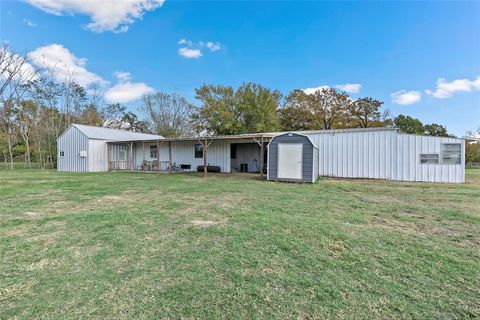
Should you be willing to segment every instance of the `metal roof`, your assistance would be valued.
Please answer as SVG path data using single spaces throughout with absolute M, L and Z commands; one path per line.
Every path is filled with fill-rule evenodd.
M 346 132 L 358 132 L 381 131 L 393 131 L 398 132 L 398 129 L 393 127 L 375 127 L 373 128 L 364 128 L 342 129 L 320 130 L 291 131 L 274 132 L 256 133 L 252 133 L 231 135 L 209 136 L 194 136 L 174 138 L 161 138 L 161 140 L 165 142 L 186 141 L 213 140 L 230 140 L 253 139 L 271 139 L 277 136 L 289 133 L 294 133 L 302 135 L 317 134 L 330 134 Z M 150 141 L 153 139 L 146 139 L 143 141 Z M 140 139 L 136 139 L 137 142 Z
M 76 128 L 89 138 L 92 139 L 104 140 L 113 141 L 147 141 L 164 139 L 164 137 L 159 135 L 148 134 L 123 130 L 107 128 L 76 124 L 71 125 Z

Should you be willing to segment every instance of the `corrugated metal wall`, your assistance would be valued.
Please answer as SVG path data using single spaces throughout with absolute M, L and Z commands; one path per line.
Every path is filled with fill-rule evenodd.
M 260 163 L 259 159 L 260 153 L 260 146 L 256 143 L 237 143 L 236 159 L 231 159 L 231 170 L 235 169 L 240 172 L 240 164 L 246 163 L 248 168 L 248 172 L 260 172 Z
M 82 172 L 88 171 L 88 158 L 89 154 L 88 145 L 88 138 L 81 132 L 75 127 L 71 126 L 57 141 L 57 153 L 58 151 L 57 170 L 59 171 Z M 86 150 L 87 154 L 87 157 L 80 157 L 80 150 Z M 60 155 L 61 150 L 64 152 L 64 156 L 62 158 Z
M 463 139 L 459 139 L 446 137 L 437 137 L 414 135 L 398 134 L 396 139 L 397 163 L 393 175 L 393 179 L 403 181 L 449 182 L 459 183 L 464 182 L 465 170 L 465 143 Z M 461 164 L 442 164 L 441 153 L 442 143 L 458 143 L 462 144 Z M 439 164 L 420 164 L 420 154 L 439 154 Z
M 314 162 L 313 171 L 312 182 L 315 182 L 319 176 L 319 154 L 318 149 L 315 149 L 314 147 L 313 158 L 313 164 Z
M 359 131 L 350 132 L 317 133 L 307 134 L 319 148 L 319 175 L 336 177 L 357 178 L 392 179 L 392 166 L 394 165 L 395 153 L 394 138 L 397 133 L 394 131 Z
M 194 145 L 198 143 L 194 141 L 179 141 L 177 142 L 171 142 L 172 154 L 172 160 L 176 165 L 187 164 L 191 165 L 191 170 L 195 172 L 198 165 L 203 165 L 203 158 L 194 158 Z M 223 141 L 213 141 L 208 149 L 207 157 L 208 165 L 220 166 L 222 172 L 230 172 L 230 143 Z M 168 161 L 169 157 L 168 142 L 162 142 L 160 149 L 160 161 Z M 142 143 L 137 143 L 135 147 L 136 153 L 135 159 L 137 165 L 141 163 L 143 159 L 142 148 Z M 150 143 L 152 144 L 145 143 L 145 159 L 149 161 L 156 160 L 156 158 L 150 158 L 150 145 L 156 145 L 156 143 Z
M 393 130 L 374 130 L 370 131 L 332 132 L 306 134 L 314 141 L 319 148 L 319 176 L 326 176 L 352 178 L 365 178 L 410 181 L 443 182 L 464 182 L 464 143 L 462 139 L 401 134 Z M 450 164 L 420 164 L 420 153 L 437 153 L 441 159 L 441 147 L 443 143 L 462 143 L 462 155 L 461 164 L 456 165 Z
M 107 141 L 102 140 L 89 139 L 88 160 L 88 171 L 93 172 L 108 171 L 108 160 Z

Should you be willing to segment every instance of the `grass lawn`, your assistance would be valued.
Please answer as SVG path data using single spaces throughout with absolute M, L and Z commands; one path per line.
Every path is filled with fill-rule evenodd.
M 480 170 L 467 171 L 467 184 L 433 184 L 378 181 L 321 179 L 315 185 L 260 182 L 251 176 L 216 175 L 205 179 L 195 174 L 162 175 L 125 173 L 73 174 L 36 170 L 0 171 L 0 318 L 92 318 L 281 318 L 459 318 L 480 317 Z

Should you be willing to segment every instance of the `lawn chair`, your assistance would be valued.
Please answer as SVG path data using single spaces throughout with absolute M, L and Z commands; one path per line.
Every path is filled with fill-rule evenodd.
M 153 160 L 151 163 L 151 170 L 153 171 L 157 171 L 159 168 L 159 164 L 158 160 Z
M 149 165 L 148 166 L 148 161 L 144 160 L 143 160 L 141 164 L 137 166 L 137 170 L 146 171 Z

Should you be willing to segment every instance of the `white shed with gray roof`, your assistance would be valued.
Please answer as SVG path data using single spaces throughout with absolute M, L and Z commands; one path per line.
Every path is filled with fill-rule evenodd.
M 144 141 L 156 141 L 163 138 L 162 136 L 135 132 L 76 124 L 72 124 L 57 140 L 57 171 L 80 172 L 91 172 L 108 171 L 108 149 L 107 142 L 121 142 Z

